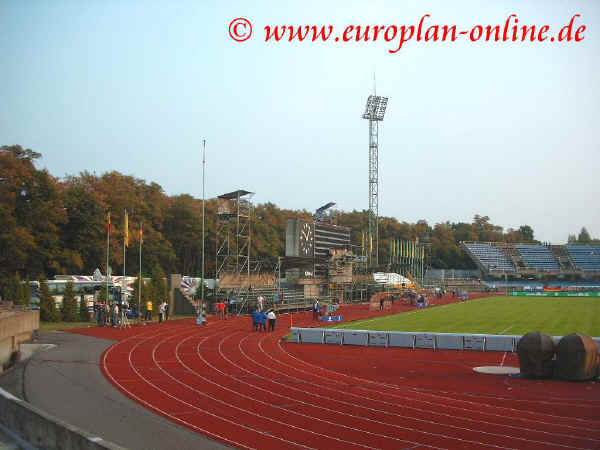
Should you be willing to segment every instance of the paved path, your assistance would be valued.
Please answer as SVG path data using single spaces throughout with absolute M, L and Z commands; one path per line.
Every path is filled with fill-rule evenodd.
M 106 380 L 99 369 L 100 356 L 113 341 L 60 332 L 40 333 L 37 343 L 56 344 L 55 348 L 35 353 L 32 358 L 0 377 L 0 387 L 26 400 L 37 407 L 84 430 L 132 450 L 165 449 L 192 450 L 218 450 L 228 448 L 222 444 L 209 440 L 198 434 L 164 419 L 125 397 Z M 6 440 L 0 437 L 0 448 L 11 448 Z

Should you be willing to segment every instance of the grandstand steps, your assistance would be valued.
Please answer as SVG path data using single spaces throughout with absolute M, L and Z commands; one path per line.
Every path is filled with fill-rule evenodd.
M 520 254 L 513 244 L 507 243 L 496 243 L 496 247 L 503 253 L 508 260 L 512 262 L 514 266 L 518 269 L 526 268 L 528 266 L 526 261 L 524 261 Z
M 568 254 L 570 259 L 577 269 L 587 273 L 596 273 L 600 276 L 600 246 L 588 245 L 577 245 L 569 244 L 567 247 Z
M 515 272 L 515 267 L 512 261 L 492 242 L 461 242 L 460 245 L 480 268 L 485 273 L 490 274 L 492 271 L 498 273 Z
M 198 310 L 200 302 L 194 301 L 192 297 L 188 293 L 183 290 L 179 288 L 174 288 L 174 295 L 173 314 L 198 314 Z
M 549 245 L 548 247 L 551 253 L 558 263 L 561 270 L 568 271 L 572 271 L 576 270 L 576 266 L 571 258 L 567 249 L 565 246 L 555 245 Z

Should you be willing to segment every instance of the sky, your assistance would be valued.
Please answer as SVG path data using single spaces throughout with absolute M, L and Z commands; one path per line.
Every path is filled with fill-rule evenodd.
M 206 141 L 205 194 L 207 198 L 239 189 L 252 190 L 254 203 L 271 202 L 282 208 L 313 210 L 332 200 L 341 211 L 368 209 L 368 121 L 361 118 L 368 95 L 373 94 L 375 73 L 377 94 L 390 98 L 379 132 L 379 215 L 413 223 L 424 218 L 431 226 L 440 222 L 471 222 L 475 214 L 490 216 L 491 222 L 507 229 L 530 224 L 538 240 L 561 244 L 584 225 L 593 237 L 600 238 L 600 125 L 600 33 L 600 1 L 357 1 L 237 2 L 130 0 L 0 1 L 0 145 L 20 144 L 44 155 L 38 165 L 59 178 L 88 170 L 99 175 L 112 170 L 160 184 L 168 195 L 189 194 L 202 198 L 202 142 Z M 426 13 L 425 25 L 456 25 L 458 30 L 503 23 L 513 13 L 522 25 L 549 26 L 552 37 L 577 14 L 573 29 L 586 25 L 580 42 L 472 42 L 464 37 L 453 42 L 408 41 L 395 54 L 399 39 L 362 42 L 265 42 L 266 25 L 333 25 L 337 36 L 349 25 L 416 26 Z M 252 22 L 252 36 L 242 43 L 230 37 L 231 21 L 242 16 Z

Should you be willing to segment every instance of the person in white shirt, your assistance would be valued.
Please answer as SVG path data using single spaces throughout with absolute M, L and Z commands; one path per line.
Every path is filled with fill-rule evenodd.
M 264 303 L 264 299 L 262 295 L 259 295 L 257 298 L 257 307 L 258 311 L 263 311 Z
M 268 331 L 274 331 L 275 328 L 276 316 L 273 309 L 272 309 L 267 313 L 268 325 Z
M 163 321 L 164 316 L 165 312 L 166 302 L 163 301 L 160 306 L 159 309 L 159 323 Z

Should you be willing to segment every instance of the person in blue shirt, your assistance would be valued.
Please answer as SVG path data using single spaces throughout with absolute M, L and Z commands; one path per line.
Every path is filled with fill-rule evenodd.
M 252 316 L 253 331 L 257 331 L 259 330 L 260 314 L 256 309 L 252 312 L 251 316 Z
M 259 314 L 259 331 L 265 331 L 266 333 L 266 324 L 267 316 L 265 312 L 264 311 L 260 311 Z

